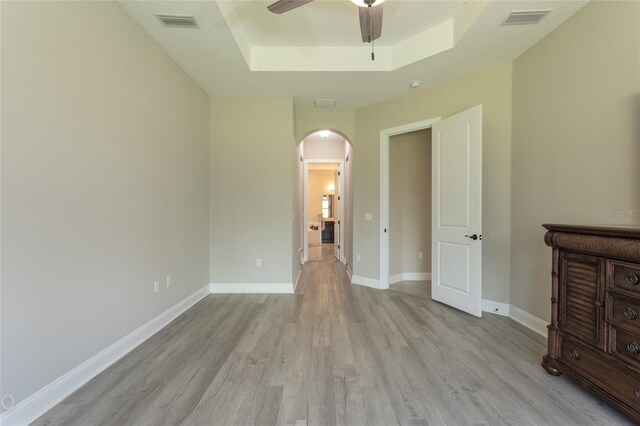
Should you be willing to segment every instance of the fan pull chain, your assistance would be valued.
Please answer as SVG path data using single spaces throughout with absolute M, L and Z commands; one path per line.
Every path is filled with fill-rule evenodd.
M 371 54 L 371 60 L 374 61 L 375 59 L 374 46 L 374 42 L 372 39 L 371 45 L 372 49 Z
M 371 10 L 372 4 L 371 2 L 368 6 L 369 10 L 369 36 L 372 49 L 371 52 L 371 60 L 374 61 L 375 59 L 374 46 L 374 42 L 375 38 L 373 33 L 372 16 Z

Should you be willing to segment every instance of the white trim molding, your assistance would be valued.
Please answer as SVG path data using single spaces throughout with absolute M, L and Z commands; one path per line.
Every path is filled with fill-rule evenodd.
M 347 263 L 345 264 L 348 277 L 349 277 L 349 281 L 352 282 L 353 280 L 353 274 L 350 265 Z
M 300 267 L 299 266 L 294 280 L 293 287 L 293 291 L 294 293 L 296 289 L 300 279 L 302 271 L 302 268 Z
M 209 284 L 187 297 L 114 343 L 19 403 L 13 408 L 0 415 L 0 425 L 24 425 L 29 424 L 60 402 L 69 395 L 152 336 L 176 318 L 209 294 Z
M 353 284 L 360 285 L 373 288 L 376 289 L 381 289 L 380 284 L 380 280 L 376 279 L 369 278 L 356 275 L 352 275 L 351 282 Z
M 510 318 L 542 336 L 547 338 L 547 328 L 548 322 L 533 315 L 515 306 L 510 304 L 484 299 L 482 301 L 482 311 L 485 312 L 509 317 Z
M 339 177 L 339 181 L 335 186 L 340 189 L 334 193 L 338 196 L 338 209 L 339 235 L 338 244 L 339 248 L 340 262 L 345 259 L 344 253 L 345 241 L 344 233 L 342 227 L 345 222 L 344 218 L 345 206 L 344 188 L 345 168 L 344 166 L 345 160 L 337 158 L 338 159 L 303 159 L 303 180 L 302 184 L 303 190 L 302 200 L 303 208 L 302 216 L 303 220 L 303 245 L 302 264 L 307 263 L 309 254 L 308 251 L 309 247 L 308 234 L 309 229 L 308 212 L 308 194 L 309 164 L 338 164 Z M 349 143 L 345 136 L 345 143 Z
M 509 316 L 510 309 L 510 305 L 507 303 L 498 302 L 486 299 L 482 299 L 482 311 L 499 315 L 505 316 Z
M 441 120 L 441 116 L 429 119 L 386 129 L 380 130 L 380 209 L 379 213 L 380 219 L 380 235 L 379 239 L 380 243 L 380 288 L 384 289 L 389 288 L 389 235 L 386 231 L 389 227 L 389 143 L 392 136 L 429 128 L 434 124 Z
M 389 285 L 404 281 L 431 281 L 431 272 L 403 272 L 389 276 Z
M 511 304 L 509 312 L 509 317 L 521 324 L 537 333 L 546 338 L 547 338 L 548 334 L 548 329 L 547 328 L 548 322 L 537 317 Z
M 210 293 L 221 294 L 248 293 L 273 293 L 290 294 L 294 293 L 294 283 L 210 283 Z

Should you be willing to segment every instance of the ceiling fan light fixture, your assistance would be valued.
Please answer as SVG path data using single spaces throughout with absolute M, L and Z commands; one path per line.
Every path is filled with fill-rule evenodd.
M 374 0 L 372 3 L 371 0 L 351 0 L 351 2 L 360 7 L 363 7 L 376 6 L 383 3 L 385 1 L 383 0 Z

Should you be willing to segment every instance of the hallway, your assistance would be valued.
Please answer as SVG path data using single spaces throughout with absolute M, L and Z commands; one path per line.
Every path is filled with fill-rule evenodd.
M 401 283 L 396 289 L 381 291 L 350 284 L 344 267 L 340 262 L 307 262 L 295 295 L 255 294 L 210 295 L 38 420 L 35 424 L 136 424 L 303 425 L 492 424 L 625 424 L 627 420 L 563 377 L 550 377 L 539 365 L 545 346 L 544 339 L 507 318 L 488 314 L 482 320 L 462 313 L 424 297 L 424 291 L 411 291 L 411 283 Z
M 324 243 L 323 244 L 314 246 L 308 246 L 308 261 L 313 262 L 332 262 L 337 260 L 334 253 L 334 244 Z

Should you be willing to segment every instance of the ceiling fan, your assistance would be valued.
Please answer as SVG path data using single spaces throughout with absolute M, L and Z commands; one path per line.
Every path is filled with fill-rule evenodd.
M 383 0 L 350 0 L 355 4 L 359 6 L 359 16 L 360 26 L 363 42 L 372 43 L 372 60 L 375 59 L 373 48 L 373 42 L 381 36 L 383 12 Z M 302 6 L 314 0 L 279 0 L 267 7 L 270 12 L 277 14 L 281 14 Z

